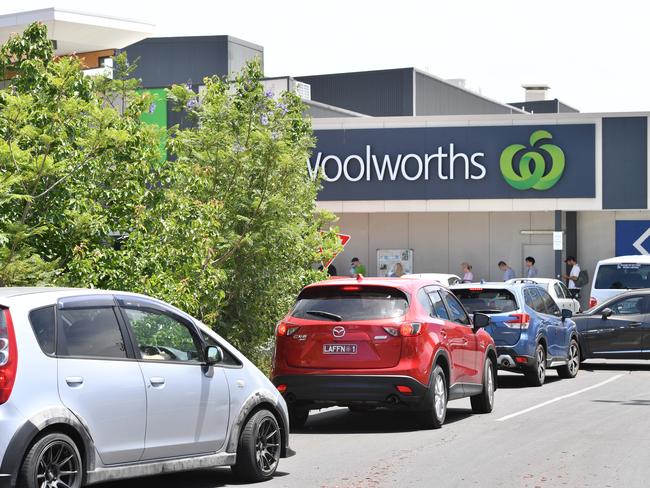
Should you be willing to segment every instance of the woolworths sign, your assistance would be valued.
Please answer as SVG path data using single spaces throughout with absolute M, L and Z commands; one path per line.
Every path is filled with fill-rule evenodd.
M 322 174 L 324 188 L 319 196 L 321 200 L 462 199 L 485 198 L 589 198 L 595 196 L 595 127 L 592 123 L 544 126 L 436 127 L 427 128 L 316 130 L 317 146 L 307 165 L 307 170 L 313 179 Z

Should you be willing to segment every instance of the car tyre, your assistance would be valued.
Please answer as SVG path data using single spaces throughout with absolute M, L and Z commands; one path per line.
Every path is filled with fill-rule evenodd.
M 282 436 L 279 425 L 274 415 L 269 410 L 260 410 L 249 418 L 241 433 L 238 446 L 236 464 L 231 467 L 234 474 L 239 480 L 247 482 L 258 482 L 266 480 L 273 476 L 278 466 L 281 453 Z
M 496 383 L 494 366 L 491 358 L 487 357 L 485 360 L 483 379 L 483 390 L 481 394 L 470 397 L 471 406 L 474 413 L 482 414 L 489 413 L 493 410 L 495 386 Z
M 419 413 L 420 424 L 425 428 L 430 429 L 437 429 L 443 426 L 446 417 L 448 397 L 448 389 L 446 376 L 442 368 L 436 364 L 431 375 L 431 381 L 428 393 L 425 398 L 426 405 L 423 411 Z
M 569 346 L 569 355 L 567 364 L 558 368 L 557 370 L 558 374 L 561 378 L 568 379 L 574 378 L 577 376 L 580 366 L 581 360 L 580 349 L 578 343 L 575 339 L 571 339 Z
M 291 431 L 303 428 L 306 423 L 308 419 L 309 413 L 309 409 L 304 408 L 300 407 L 292 406 L 288 407 L 290 427 Z
M 527 383 L 530 386 L 540 387 L 544 384 L 546 375 L 546 352 L 542 344 L 538 344 L 535 351 L 533 367 L 527 371 L 526 370 L 525 376 Z
M 24 460 L 20 473 L 20 481 L 17 485 L 27 488 L 35 488 L 65 486 L 72 488 L 81 488 L 84 476 L 84 468 L 80 453 L 75 443 L 69 436 L 59 433 L 50 433 L 37 440 L 30 448 Z

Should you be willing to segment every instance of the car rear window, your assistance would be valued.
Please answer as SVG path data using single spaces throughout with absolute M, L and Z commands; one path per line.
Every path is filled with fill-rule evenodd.
M 52 355 L 55 353 L 55 312 L 54 305 L 42 308 L 33 310 L 29 313 L 29 320 L 40 347 L 45 354 Z
M 650 287 L 650 265 L 635 263 L 619 263 L 621 264 L 602 265 L 599 267 L 595 285 L 595 289 L 638 289 Z
M 330 321 L 354 321 L 384 319 L 396 318 L 404 315 L 408 309 L 408 299 L 403 292 L 395 288 L 385 287 L 342 286 L 340 287 L 329 286 L 304 289 L 299 297 L 292 313 L 293 317 L 313 320 Z
M 515 311 L 519 308 L 517 304 L 515 296 L 508 289 L 458 289 L 452 291 L 459 299 L 469 313 L 481 312 L 482 313 L 502 313 Z

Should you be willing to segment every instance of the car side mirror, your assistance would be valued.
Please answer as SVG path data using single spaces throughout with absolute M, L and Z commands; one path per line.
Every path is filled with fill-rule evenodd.
M 210 345 L 205 348 L 205 354 L 204 354 L 206 365 L 210 366 L 221 363 L 224 358 L 223 350 L 218 346 Z
M 561 317 L 563 321 L 572 317 L 573 315 L 573 314 L 572 310 L 568 309 L 562 309 L 561 312 Z
M 601 316 L 603 320 L 604 320 L 608 318 L 613 314 L 613 310 L 610 308 L 606 308 L 601 311 Z
M 478 330 L 489 326 L 491 321 L 490 317 L 486 314 L 478 312 L 473 314 L 473 327 L 474 331 L 478 331 Z

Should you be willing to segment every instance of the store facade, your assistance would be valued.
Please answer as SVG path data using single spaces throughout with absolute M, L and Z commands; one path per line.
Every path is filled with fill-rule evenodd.
M 412 272 L 460 273 L 460 262 L 471 262 L 477 279 L 496 280 L 502 277 L 496 263 L 506 260 L 518 275 L 523 275 L 525 256 L 534 256 L 542 275 L 550 277 L 563 272 L 562 259 L 567 255 L 576 255 L 583 266 L 592 271 L 598 259 L 614 256 L 621 239 L 632 239 L 634 232 L 618 237 L 616 221 L 650 221 L 648 185 L 648 114 L 593 114 L 567 113 L 538 115 L 528 114 L 449 116 L 314 119 L 317 145 L 306 167 L 311 177 L 322 174 L 323 185 L 318 204 L 338 214 L 340 231 L 353 237 L 335 263 L 338 270 L 347 270 L 351 256 L 361 258 L 372 275 L 382 274 L 376 257 L 386 250 L 412 250 Z M 562 232 L 561 245 L 553 244 L 553 232 Z

